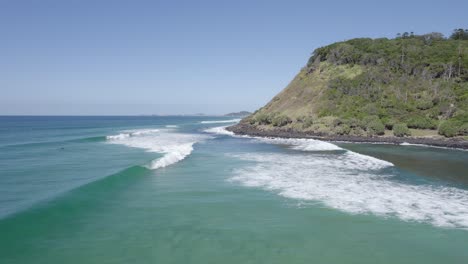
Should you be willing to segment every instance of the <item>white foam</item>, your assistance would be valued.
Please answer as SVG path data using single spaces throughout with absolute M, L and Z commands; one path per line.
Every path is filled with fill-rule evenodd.
M 392 180 L 394 170 L 384 169 L 393 165 L 388 162 L 349 151 L 343 153 L 334 154 L 326 153 L 294 154 L 262 153 L 234 155 L 234 157 L 255 163 L 246 167 L 237 169 L 231 180 L 242 184 L 246 186 L 257 187 L 276 192 L 282 196 L 295 199 L 315 201 L 320 202 L 329 207 L 355 214 L 360 213 L 369 213 L 385 217 L 394 216 L 406 221 L 426 222 L 436 226 L 449 227 L 455 227 L 468 229 L 468 191 L 452 187 L 446 187 L 427 185 L 414 185 Z
M 156 169 L 168 166 L 184 159 L 193 152 L 193 145 L 208 137 L 201 135 L 186 134 L 171 132 L 171 130 L 167 130 L 143 129 L 145 130 L 125 131 L 120 134 L 107 137 L 109 143 L 120 144 L 131 147 L 144 149 L 151 152 L 163 153 L 164 156 L 151 162 L 147 167 L 151 169 Z
M 193 144 L 196 142 L 191 142 L 187 143 L 173 146 L 167 146 L 159 152 L 164 152 L 166 153 L 163 157 L 159 159 L 153 160 L 149 166 L 149 168 L 154 169 L 162 168 L 175 163 L 182 160 L 189 155 L 190 155 L 193 150 Z
M 323 141 L 313 139 L 293 138 L 264 137 L 251 136 L 245 135 L 237 135 L 230 131 L 226 130 L 227 125 L 205 129 L 204 132 L 215 134 L 226 135 L 241 138 L 248 138 L 253 139 L 257 142 L 272 144 L 287 145 L 294 149 L 304 151 L 326 151 L 341 150 L 343 149 L 331 143 Z M 217 123 L 222 123 L 227 121 L 216 121 Z M 215 121 L 201 121 L 204 122 L 215 122 Z M 242 119 L 233 119 L 239 121 Z
M 225 123 L 236 123 L 241 121 L 241 119 L 232 119 L 228 120 L 213 120 L 201 121 L 200 123 L 204 124 L 208 124 Z
M 157 129 L 142 129 L 140 130 L 127 130 L 117 135 L 112 135 L 105 137 L 109 140 L 121 140 L 126 139 L 132 137 L 139 136 L 156 133 L 160 131 Z
M 399 145 L 404 146 L 413 146 L 428 147 L 442 148 L 446 148 L 444 147 L 432 146 L 424 144 L 416 144 L 405 142 L 404 142 Z
M 131 135 L 128 133 L 121 133 L 117 135 L 111 135 L 106 137 L 107 140 L 122 140 L 130 137 Z
M 343 149 L 331 143 L 323 141 L 312 139 L 290 138 L 280 138 L 256 137 L 244 135 L 237 135 L 230 131 L 226 130 L 226 126 L 220 126 L 209 128 L 204 130 L 204 132 L 215 134 L 225 135 L 229 135 L 235 137 L 249 138 L 255 140 L 255 142 L 259 142 L 271 144 L 287 145 L 294 149 L 304 151 L 326 151 L 341 150 Z
M 223 135 L 227 135 L 235 137 L 239 137 L 252 139 L 256 142 L 266 143 L 271 144 L 288 145 L 293 149 L 304 151 L 326 151 L 341 150 L 343 149 L 331 143 L 326 142 L 318 140 L 310 139 L 281 138 L 254 137 L 245 135 L 237 135 L 230 131 L 226 130 L 226 126 L 221 126 L 217 127 L 214 127 L 203 130 L 205 132 L 213 134 Z
M 164 127 L 169 128 L 178 128 L 178 126 L 176 125 L 167 125 Z
M 439 146 L 435 146 L 423 144 L 416 144 L 405 142 L 404 142 L 399 145 L 404 146 L 413 146 L 422 147 L 431 148 L 446 149 L 453 150 L 468 151 L 468 149 L 456 148 L 445 147 Z
M 271 138 L 253 137 L 258 141 L 266 143 L 274 144 L 289 145 L 294 149 L 304 151 L 318 151 L 339 150 L 343 149 L 331 143 L 323 141 L 313 139 L 309 139 L 281 138 Z
M 214 127 L 203 130 L 204 132 L 213 134 L 226 135 L 234 136 L 235 134 L 233 132 L 226 130 L 226 127 L 228 126 L 221 126 L 217 127 Z
M 230 131 L 226 130 L 226 126 L 221 126 L 217 127 L 211 127 L 202 131 L 213 134 L 227 135 L 235 137 L 244 138 L 249 138 L 254 140 L 257 142 L 267 143 L 270 144 L 285 145 L 292 146 L 290 147 L 297 150 L 308 151 L 316 151 L 339 150 L 343 149 L 334 144 L 327 142 L 319 140 L 308 138 L 289 138 L 267 137 L 260 137 L 244 135 L 237 135 Z

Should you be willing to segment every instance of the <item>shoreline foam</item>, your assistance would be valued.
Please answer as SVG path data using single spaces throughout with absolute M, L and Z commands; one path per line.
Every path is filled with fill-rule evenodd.
M 421 145 L 454 149 L 468 150 L 468 141 L 464 140 L 450 139 L 436 139 L 432 138 L 410 137 L 364 137 L 332 135 L 321 135 L 298 131 L 290 129 L 284 130 L 279 129 L 269 130 L 262 130 L 248 124 L 242 123 L 237 124 L 237 125 L 226 127 L 226 130 L 238 135 L 243 135 L 257 137 L 263 137 L 270 138 L 268 137 L 280 138 L 313 139 L 331 142 L 371 143 L 391 144 L 400 145 L 404 143 L 406 144 Z

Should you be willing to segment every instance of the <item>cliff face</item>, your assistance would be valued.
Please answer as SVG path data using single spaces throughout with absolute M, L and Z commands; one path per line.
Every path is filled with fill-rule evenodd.
M 391 39 L 355 39 L 337 43 L 315 50 L 308 62 L 287 87 L 262 108 L 243 120 L 237 128 L 246 126 L 264 131 L 280 130 L 300 132 L 319 135 L 335 135 L 361 137 L 391 135 L 399 136 L 418 135 L 442 135 L 448 137 L 463 137 L 468 135 L 468 40 L 446 39 L 435 33 L 425 35 Z

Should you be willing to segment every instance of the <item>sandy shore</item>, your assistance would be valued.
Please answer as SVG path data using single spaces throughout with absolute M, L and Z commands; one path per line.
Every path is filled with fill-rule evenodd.
M 327 141 L 350 142 L 357 142 L 362 143 L 366 142 L 373 143 L 402 144 L 400 143 L 420 144 L 441 147 L 464 149 L 468 149 L 468 141 L 461 139 L 435 138 L 421 137 L 395 137 L 391 136 L 365 137 L 361 137 L 342 135 L 336 135 L 332 136 L 326 135 L 319 135 L 306 132 L 291 130 L 293 129 L 283 129 L 261 130 L 251 125 L 243 123 L 239 123 L 239 124 L 232 126 L 226 128 L 227 130 L 239 135 L 244 135 L 266 137 L 295 138 L 306 138 L 317 139 Z

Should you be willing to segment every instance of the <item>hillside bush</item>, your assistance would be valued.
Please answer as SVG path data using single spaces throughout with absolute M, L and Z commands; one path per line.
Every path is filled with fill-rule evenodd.
M 395 119 L 391 118 L 386 117 L 388 118 L 382 118 L 382 123 L 383 123 L 386 129 L 392 130 L 394 125 L 395 125 L 396 121 Z
M 257 114 L 257 116 L 255 118 L 256 122 L 261 125 L 267 125 L 271 124 L 272 120 L 272 116 L 264 113 L 259 113 L 261 114 Z
M 422 110 L 426 110 L 431 108 L 432 106 L 433 108 L 433 104 L 432 100 L 425 99 L 421 99 L 416 102 L 416 108 Z
M 459 135 L 466 136 L 468 136 L 468 123 L 464 123 L 466 124 L 461 125 L 458 131 Z
M 277 115 L 273 117 L 271 122 L 273 126 L 280 127 L 284 126 L 292 122 L 292 121 L 288 116 L 284 115 Z
M 357 127 L 361 127 L 361 121 L 356 118 L 351 118 L 344 120 L 344 122 L 343 123 L 348 125 L 349 127 L 353 128 Z
M 358 127 L 354 127 L 353 129 L 352 127 L 349 133 L 350 136 L 365 136 L 366 134 L 364 130 L 362 128 Z
M 393 126 L 393 135 L 397 137 L 401 137 L 410 136 L 411 134 L 411 133 L 406 124 L 402 123 L 398 123 Z
M 409 128 L 424 129 L 433 129 L 437 128 L 437 121 L 423 116 L 417 115 L 415 115 L 410 117 L 405 121 L 407 121 L 407 125 Z
M 331 134 L 332 130 L 328 127 L 323 124 L 318 123 L 314 123 L 310 128 L 313 132 L 319 134 L 323 135 L 327 135 Z
M 373 120 L 369 123 L 368 123 L 366 131 L 367 131 L 368 135 L 383 135 L 385 131 L 385 127 L 381 121 L 377 119 L 378 120 Z
M 323 124 L 328 127 L 333 128 L 341 124 L 342 122 L 338 117 L 332 116 L 328 116 L 324 117 L 322 117 L 318 120 L 318 124 L 319 123 Z
M 378 127 L 377 123 L 382 123 L 378 116 L 376 115 L 368 115 L 366 116 L 360 120 L 359 125 L 363 130 L 368 131 L 372 131 L 372 128 L 370 128 L 370 124 L 372 123 Z M 371 133 L 371 135 L 375 135 L 372 133 Z M 385 130 L 385 127 L 384 128 Z
M 446 137 L 453 137 L 458 135 L 459 133 L 459 129 L 460 125 L 459 122 L 450 120 L 448 120 L 443 122 L 442 122 L 440 126 L 439 125 L 438 133 Z
M 438 133 L 447 137 L 451 137 L 459 135 L 464 136 L 468 135 L 468 113 L 464 112 L 459 112 L 453 119 L 447 120 L 441 123 L 438 130 Z
M 307 128 L 310 127 L 313 123 L 314 125 L 314 118 L 309 116 L 305 117 L 301 117 L 302 126 L 303 128 Z
M 346 124 L 342 124 L 338 126 L 335 129 L 335 133 L 339 135 L 348 135 L 350 133 L 351 129 L 352 128 L 348 125 Z

